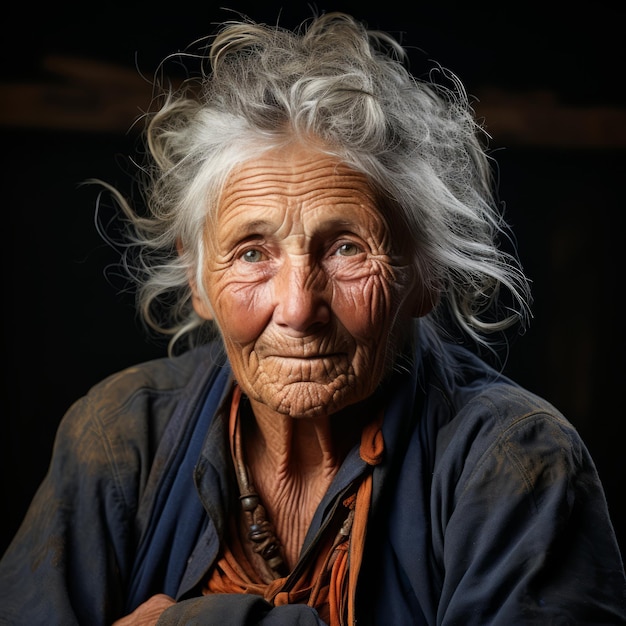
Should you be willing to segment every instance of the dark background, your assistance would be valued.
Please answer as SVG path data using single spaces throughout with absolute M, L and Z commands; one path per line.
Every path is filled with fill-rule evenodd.
M 517 235 L 519 253 L 534 286 L 534 319 L 528 332 L 513 342 L 506 372 L 559 407 L 577 427 L 596 461 L 622 549 L 626 546 L 624 422 L 624 330 L 620 305 L 624 280 L 624 189 L 626 166 L 626 100 L 624 92 L 624 8 L 596 2 L 579 4 L 523 3 L 405 3 L 388 1 L 376 8 L 364 9 L 365 2 L 318 3 L 319 10 L 347 10 L 373 27 L 396 33 L 410 49 L 413 69 L 418 74 L 424 60 L 433 59 L 455 72 L 465 83 L 480 116 L 484 116 L 499 166 L 499 193 Z M 55 429 L 69 405 L 99 379 L 125 366 L 164 353 L 164 345 L 146 338 L 134 313 L 132 297 L 104 272 L 117 258 L 98 235 L 94 224 L 95 190 L 80 183 L 95 176 L 128 190 L 127 161 L 138 139 L 131 122 L 147 105 L 151 90 L 138 74 L 152 75 L 162 57 L 213 31 L 213 24 L 230 16 L 216 5 L 179 2 L 160 12 L 144 7 L 114 9 L 92 5 L 90 9 L 12 7 L 5 9 L 0 82 L 0 137 L 2 141 L 2 199 L 3 221 L 4 363 L 0 469 L 2 496 L 0 552 L 6 547 L 47 468 Z M 241 2 L 229 5 L 255 19 L 276 22 L 281 4 L 269 1 L 261 3 Z M 292 3 L 282 9 L 280 23 L 291 27 L 311 14 L 308 3 Z

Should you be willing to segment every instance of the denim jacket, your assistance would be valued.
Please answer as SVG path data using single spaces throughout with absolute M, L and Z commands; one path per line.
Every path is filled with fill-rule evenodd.
M 552 405 L 505 378 L 460 346 L 431 343 L 423 336 L 412 356 L 376 392 L 385 404 L 383 427 L 385 457 L 373 472 L 373 493 L 364 558 L 358 579 L 356 615 L 358 625 L 615 624 L 626 623 L 626 577 L 604 495 L 593 461 L 575 429 Z M 219 345 L 209 344 L 181 355 L 140 364 L 105 379 L 72 406 L 60 424 L 48 473 L 36 494 L 19 531 L 0 562 L 0 625 L 108 625 L 156 592 L 174 595 L 179 602 L 165 611 L 158 625 L 213 624 L 278 626 L 323 624 L 313 609 L 298 605 L 273 607 L 259 597 L 241 594 L 200 596 L 199 584 L 217 557 L 236 494 L 228 448 L 226 419 L 220 406 L 233 381 Z M 364 469 L 356 450 L 349 454 L 314 517 L 302 551 L 310 549 L 341 495 Z

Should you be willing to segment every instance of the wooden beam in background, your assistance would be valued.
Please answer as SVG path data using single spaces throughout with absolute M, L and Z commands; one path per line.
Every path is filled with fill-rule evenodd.
M 599 148 L 603 149 L 626 148 L 626 108 L 603 106 L 580 107 L 561 104 L 554 93 L 545 91 L 514 93 L 491 87 L 487 87 L 481 90 L 474 108 L 486 131 L 494 138 L 494 142 L 500 145 L 522 145 L 542 147 L 575 148 Z
M 0 126 L 11 128 L 119 133 L 131 132 L 136 121 L 149 106 L 153 95 L 151 83 L 129 68 L 84 59 L 63 57 L 44 58 L 44 69 L 52 76 L 48 82 L 0 84 Z M 487 86 L 476 92 L 475 111 L 496 144 L 565 148 L 626 149 L 626 108 L 604 106 L 582 107 L 567 106 L 558 102 L 556 95 L 550 92 L 510 92 Z

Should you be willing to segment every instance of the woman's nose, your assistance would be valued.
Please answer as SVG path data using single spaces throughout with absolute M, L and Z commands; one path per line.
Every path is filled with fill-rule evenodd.
M 296 267 L 289 264 L 281 269 L 275 279 L 275 299 L 274 320 L 277 324 L 301 333 L 314 332 L 318 327 L 327 323 L 330 319 L 330 305 L 326 297 L 327 281 L 321 269 L 300 266 Z

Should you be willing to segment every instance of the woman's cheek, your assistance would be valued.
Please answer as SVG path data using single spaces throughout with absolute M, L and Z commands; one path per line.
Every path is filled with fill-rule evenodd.
M 214 308 L 222 334 L 226 338 L 241 345 L 255 341 L 266 326 L 271 316 L 270 302 L 267 285 L 231 283 L 223 286 L 214 298 Z
M 391 306 L 391 286 L 381 275 L 377 274 L 352 281 L 343 281 L 334 288 L 335 295 L 334 312 L 352 336 L 367 339 L 377 336 L 386 329 L 386 321 L 390 318 Z

